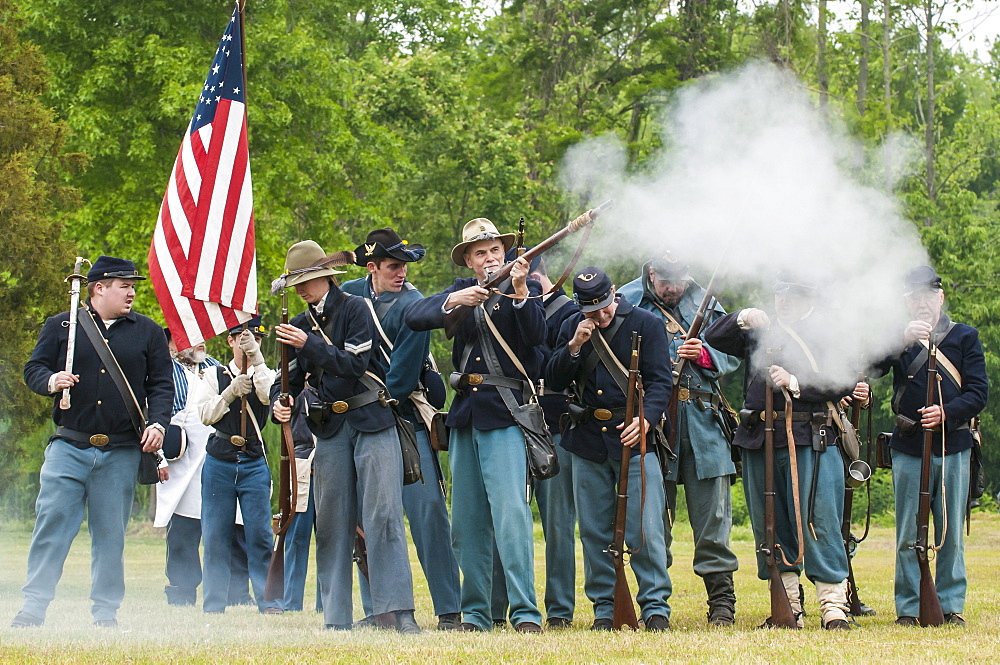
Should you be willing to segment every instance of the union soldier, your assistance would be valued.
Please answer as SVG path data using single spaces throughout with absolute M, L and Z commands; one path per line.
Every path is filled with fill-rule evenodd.
M 639 584 L 637 598 L 647 632 L 669 630 L 671 583 L 667 569 L 667 550 L 662 517 L 665 505 L 664 486 L 659 464 L 651 446 L 640 458 L 641 429 L 638 415 L 629 423 L 624 423 L 627 377 L 624 368 L 630 364 L 632 332 L 640 334 L 646 353 L 640 352 L 640 369 L 645 389 L 645 427 L 649 443 L 654 435 L 653 426 L 663 418 L 671 390 L 669 359 L 658 352 L 669 344 L 662 323 L 652 314 L 636 307 L 616 293 L 610 278 L 598 267 L 586 267 L 574 278 L 573 286 L 579 311 L 562 324 L 554 351 L 546 367 L 546 385 L 556 391 L 574 387 L 576 408 L 571 411 L 571 426 L 564 434 L 560 445 L 570 452 L 576 505 L 585 564 L 585 590 L 594 607 L 595 620 L 590 630 L 612 630 L 615 576 L 613 560 L 606 550 L 612 541 L 620 467 L 623 454 L 638 458 L 629 468 L 629 487 L 640 488 L 645 473 L 645 503 L 634 498 L 628 502 L 625 536 L 627 545 L 637 550 L 629 559 Z M 609 367 L 597 345 L 609 348 L 618 362 Z
M 231 574 L 232 545 L 238 504 L 243 520 L 250 581 L 259 611 L 270 614 L 282 613 L 280 602 L 264 600 L 264 589 L 272 551 L 271 510 L 271 477 L 265 456 L 265 443 L 261 434 L 275 372 L 267 367 L 259 344 L 266 332 L 258 316 L 229 330 L 227 341 L 234 353 L 229 365 L 208 372 L 203 381 L 198 409 L 202 422 L 215 428 L 208 440 L 202 474 L 202 533 L 204 545 L 204 567 L 203 608 L 206 613 L 223 613 L 227 605 Z
M 409 263 L 422 259 L 426 250 L 420 245 L 407 245 L 392 228 L 370 231 L 364 243 L 355 250 L 356 264 L 367 268 L 369 276 L 345 282 L 342 286 L 343 292 L 364 298 L 377 319 L 378 335 L 383 341 L 379 358 L 385 372 L 388 391 L 399 403 L 402 414 L 415 425 L 424 482 L 404 486 L 402 492 L 403 507 L 407 516 L 414 545 L 428 584 L 438 622 L 438 629 L 449 630 L 461 628 L 460 586 L 458 566 L 451 544 L 451 531 L 437 455 L 431 448 L 427 427 L 417 412 L 411 397 L 425 399 L 433 391 L 436 409 L 444 406 L 444 386 L 439 374 L 431 368 L 429 360 L 430 331 L 414 332 L 404 321 L 405 310 L 424 297 L 406 278 Z M 371 607 L 368 585 L 361 577 L 362 598 L 369 616 Z
M 544 600 L 547 628 L 558 629 L 571 627 L 575 610 L 576 576 L 575 540 L 576 536 L 576 511 L 573 499 L 572 464 L 563 464 L 555 476 L 535 482 L 535 495 L 545 540 L 545 562 L 546 576 Z M 538 281 L 545 295 L 542 299 L 547 327 L 546 343 L 538 348 L 546 363 L 555 346 L 562 323 L 579 310 L 573 299 L 566 295 L 562 287 L 552 291 L 553 284 L 547 274 L 543 256 L 536 256 L 529 265 L 529 278 Z M 546 390 L 544 380 L 539 381 L 539 402 L 543 408 L 546 424 L 553 438 L 554 445 L 558 446 L 561 440 L 560 420 L 567 411 L 567 395 L 565 391 Z M 495 554 L 493 580 L 493 616 L 495 626 L 504 626 L 507 607 L 502 571 Z M 506 261 L 514 261 L 517 257 L 513 248 L 506 253 Z
M 970 480 L 970 457 L 976 434 L 970 426 L 987 404 L 989 386 L 983 351 L 976 328 L 952 321 L 944 309 L 945 297 L 941 279 L 930 266 L 919 266 L 905 276 L 905 303 L 913 320 L 906 327 L 901 340 L 903 350 L 882 362 L 877 369 L 878 373 L 893 372 L 893 411 L 897 418 L 890 443 L 895 504 L 897 543 L 895 574 L 895 605 L 898 625 L 917 625 L 920 578 L 915 543 L 924 427 L 934 430 L 930 487 L 936 539 L 940 543 L 943 523 L 948 523 L 947 533 L 936 557 L 935 584 L 946 623 L 962 626 L 967 583 L 964 561 L 964 532 L 961 526 L 964 520 Z M 937 345 L 937 367 L 940 374 L 940 402 L 929 406 L 925 404 L 928 376 L 928 343 Z M 947 497 L 945 501 L 940 480 L 942 473 Z
M 164 328 L 172 361 L 174 396 L 171 418 L 164 444 L 164 453 L 168 460 L 169 478 L 157 486 L 154 527 L 166 527 L 166 573 L 169 583 L 164 589 L 168 604 L 182 606 L 194 605 L 202 576 L 201 556 L 199 551 L 201 540 L 201 474 L 206 452 L 206 445 L 213 428 L 202 423 L 197 407 L 198 391 L 205 372 L 221 364 L 215 359 L 207 355 L 205 344 L 201 343 L 179 352 L 168 328 Z
M 641 277 L 621 287 L 620 294 L 634 305 L 651 312 L 663 321 L 669 342 L 671 361 L 686 360 L 678 385 L 677 422 L 673 423 L 676 460 L 665 479 L 667 504 L 665 531 L 668 554 L 672 540 L 671 517 L 676 504 L 677 484 L 683 484 L 690 523 L 694 537 L 694 572 L 704 580 L 708 598 L 708 622 L 712 625 L 734 625 L 736 600 L 733 577 L 738 561 L 729 544 L 732 521 L 730 479 L 736 471 L 730 450 L 730 442 L 722 427 L 719 378 L 737 369 L 740 360 L 702 343 L 700 338 L 688 339 L 688 332 L 706 292 L 689 275 L 688 266 L 668 255 L 644 264 Z M 706 325 L 726 313 L 717 303 L 706 315 Z
M 521 257 L 511 267 L 509 286 L 494 295 L 481 286 L 503 265 L 504 252 L 513 245 L 514 234 L 500 234 L 492 222 L 482 217 L 465 223 L 461 242 L 452 249 L 452 261 L 473 271 L 475 277 L 459 278 L 442 292 L 413 304 L 406 313 L 406 324 L 417 331 L 444 327 L 444 315 L 459 305 L 476 308 L 456 331 L 452 356 L 456 371 L 451 385 L 458 390 L 446 422 L 450 430 L 449 454 L 453 481 L 453 542 L 463 576 L 462 591 L 463 630 L 480 631 L 493 629 L 491 601 L 494 536 L 504 572 L 512 623 L 518 632 L 539 632 L 542 624 L 534 587 L 532 519 L 527 497 L 528 474 L 524 436 L 498 390 L 502 389 L 520 405 L 531 392 L 528 382 L 538 379 L 540 360 L 535 348 L 545 342 L 544 310 L 538 297 L 542 291 L 538 283 L 527 279 L 530 265 Z M 487 316 L 514 356 L 507 352 L 487 325 Z
M 308 389 L 310 401 L 309 426 L 317 438 L 313 467 L 313 486 L 316 512 L 317 576 L 320 581 L 325 624 L 328 629 L 348 630 L 352 629 L 352 559 L 355 531 L 359 517 L 366 531 L 373 612 L 379 614 L 393 613 L 400 633 L 420 633 L 413 615 L 414 604 L 402 504 L 402 458 L 393 413 L 387 401 L 380 356 L 382 342 L 364 299 L 343 293 L 333 276 L 344 272 L 321 265 L 326 255 L 317 243 L 305 240 L 292 246 L 286 255 L 284 281 L 308 304 L 308 310 L 276 328 L 278 340 L 289 346 L 289 385 L 294 396 Z M 289 422 L 292 410 L 276 399 L 271 409 L 277 422 Z
M 91 538 L 92 576 L 91 597 L 94 625 L 101 627 L 117 627 L 116 614 L 125 593 L 123 553 L 126 527 L 131 513 L 141 451 L 159 451 L 170 416 L 173 393 L 171 362 L 162 328 L 150 319 L 132 311 L 136 282 L 143 279 L 131 261 L 101 255 L 87 274 L 90 310 L 79 311 L 82 327 L 84 317 L 90 317 L 112 352 L 138 405 L 147 408 L 147 419 L 140 435 L 129 413 L 136 406 L 127 404 L 111 376 L 115 369 L 107 367 L 83 331 L 77 330 L 73 373 L 65 372 L 69 311 L 46 320 L 32 354 L 24 368 L 24 382 L 36 393 L 53 398 L 53 419 L 58 428 L 49 441 L 40 474 L 40 489 L 36 504 L 37 517 L 29 550 L 23 606 L 10 624 L 14 627 L 41 626 L 52 599 L 71 545 L 80 528 L 86 508 Z M 59 407 L 61 391 L 71 388 L 71 408 L 64 410 Z
M 775 404 L 785 404 L 785 393 L 792 398 L 791 428 L 797 453 L 797 480 L 801 493 L 801 511 L 798 524 L 811 524 L 810 534 L 804 537 L 804 544 L 796 541 L 796 522 L 784 408 L 776 407 L 774 435 L 777 542 L 788 561 L 793 563 L 803 551 L 806 575 L 816 586 L 823 627 L 832 630 L 849 630 L 847 588 L 848 563 L 841 536 L 845 475 L 831 404 L 849 396 L 866 402 L 869 387 L 862 383 L 840 387 L 830 385 L 808 345 L 821 336 L 825 321 L 814 312 L 815 286 L 780 277 L 774 287 L 775 321 L 761 309 L 749 308 L 720 317 L 704 333 L 704 341 L 716 349 L 747 361 L 743 407 L 733 444 L 741 449 L 744 489 L 756 542 L 764 543 L 764 421 L 765 390 L 775 390 Z M 788 565 L 779 559 L 781 578 L 800 629 L 803 625 L 799 578 L 803 565 Z M 768 572 L 762 551 L 757 550 L 758 578 L 768 580 Z

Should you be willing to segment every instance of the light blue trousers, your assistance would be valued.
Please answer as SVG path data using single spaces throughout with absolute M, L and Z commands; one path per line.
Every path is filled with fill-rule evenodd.
M 797 451 L 798 477 L 804 545 L 804 568 L 809 581 L 835 584 L 845 580 L 848 572 L 847 558 L 841 534 L 845 480 L 843 460 L 838 448 L 831 446 L 819 455 L 819 467 L 813 522 L 815 539 L 807 525 L 809 498 L 813 482 L 814 453 L 811 447 L 798 446 Z M 776 539 L 789 562 L 794 561 L 799 552 L 788 450 L 781 448 L 775 450 L 775 487 Z M 764 500 L 765 455 L 763 448 L 758 450 L 742 450 L 744 489 L 757 547 L 765 541 Z M 768 580 L 768 573 L 763 554 L 757 552 L 758 579 Z M 779 570 L 802 573 L 803 565 L 789 566 L 779 559 Z
M 21 611 L 43 619 L 49 604 L 53 599 L 71 544 L 79 532 L 86 507 L 89 533 L 91 537 L 92 579 L 90 596 L 94 621 L 114 619 L 125 593 L 124 568 L 125 531 L 130 517 L 138 471 L 140 448 L 132 446 L 106 449 L 93 448 L 81 449 L 64 440 L 56 438 L 46 448 L 40 475 L 40 490 L 35 505 L 37 517 L 28 554 L 26 585 L 22 589 L 25 598 Z
M 545 561 L 546 579 L 544 601 L 547 618 L 562 618 L 572 621 L 574 615 L 576 588 L 575 582 L 576 562 L 575 554 L 576 532 L 576 509 L 573 494 L 573 468 L 571 454 L 558 447 L 562 435 L 554 434 L 553 439 L 559 456 L 560 470 L 554 477 L 536 482 L 535 492 L 545 539 Z
M 441 477 L 437 471 L 436 454 L 431 448 L 425 427 L 417 426 L 416 431 L 421 468 L 424 482 L 413 483 L 402 488 L 402 503 L 409 524 L 411 536 L 430 591 L 435 615 L 447 614 L 460 612 L 460 585 L 458 565 L 452 546 L 451 526 L 444 495 L 441 488 Z M 359 583 L 362 601 L 366 616 L 371 616 L 372 610 L 369 583 L 359 572 Z
M 738 561 L 729 544 L 732 527 L 732 509 L 730 489 L 730 476 L 726 475 L 703 479 L 698 478 L 695 457 L 688 436 L 680 436 L 676 462 L 679 482 L 683 482 L 689 519 L 694 539 L 694 572 L 701 577 L 715 573 L 733 572 L 738 569 Z M 674 511 L 676 504 L 677 482 L 666 480 L 665 485 L 668 511 Z M 665 511 L 664 515 L 668 565 L 673 563 L 670 548 L 672 541 L 672 531 L 669 523 L 673 516 Z
M 332 437 L 317 439 L 313 468 L 313 484 L 316 513 L 317 575 L 323 599 L 325 624 L 344 625 L 352 623 L 353 555 L 355 531 L 361 504 L 361 521 L 366 537 L 373 610 L 376 614 L 414 609 L 412 581 L 402 509 L 402 464 L 399 441 L 394 426 L 372 433 L 358 432 L 346 421 Z
M 527 481 L 527 463 L 523 435 L 517 426 L 492 430 L 476 430 L 470 427 L 451 430 L 449 452 L 453 480 L 452 501 L 454 547 L 462 574 L 462 603 L 463 621 L 487 630 L 492 630 L 491 602 L 494 534 L 505 578 L 512 623 L 516 625 L 526 621 L 541 624 L 534 585 L 533 536 L 532 517 L 526 495 Z
M 935 537 L 935 542 L 940 542 L 944 520 L 944 508 L 947 516 L 947 530 L 942 548 L 935 554 L 935 582 L 943 613 L 960 613 L 964 611 L 967 583 L 964 559 L 965 513 L 969 487 L 970 450 L 946 456 L 944 466 L 946 493 L 946 501 L 942 502 L 941 487 L 942 457 L 931 456 L 930 488 Z M 916 553 L 912 548 L 916 539 L 916 515 L 918 511 L 921 458 L 892 449 L 892 470 L 895 498 L 897 548 L 896 552 L 895 601 L 897 616 L 917 617 L 919 613 L 919 569 Z
M 574 493 L 580 524 L 580 535 L 583 546 L 586 592 L 594 607 L 594 614 L 597 619 L 613 617 L 615 573 L 611 555 L 606 551 L 613 542 L 620 463 L 609 458 L 599 463 L 586 460 L 576 455 L 570 455 L 572 460 Z M 641 468 L 638 456 L 631 458 L 629 469 L 627 516 L 625 534 L 626 547 L 640 550 L 627 559 L 636 577 L 638 588 L 636 596 L 643 621 L 654 615 L 670 616 L 669 599 L 672 589 L 666 563 L 666 549 L 662 516 L 665 504 L 663 480 L 658 461 L 654 453 L 647 453 L 644 458 L 646 481 L 646 497 L 644 507 L 641 500 Z

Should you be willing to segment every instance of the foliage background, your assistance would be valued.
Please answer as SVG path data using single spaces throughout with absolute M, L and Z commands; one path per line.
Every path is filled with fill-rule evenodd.
M 993 385 L 1000 378 L 997 238 L 1000 161 L 1000 45 L 982 54 L 957 47 L 955 25 L 941 19 L 940 10 L 972 4 L 966 0 L 864 0 L 844 4 L 834 22 L 825 0 L 780 0 L 750 4 L 731 0 L 464 0 L 260 0 L 247 3 L 249 113 L 261 294 L 280 271 L 287 245 L 311 237 L 330 250 L 356 247 L 368 229 L 389 225 L 431 249 L 428 259 L 414 266 L 410 277 L 427 294 L 443 288 L 458 272 L 445 258 L 466 219 L 483 215 L 508 228 L 522 215 L 529 219 L 529 240 L 546 236 L 588 203 L 566 198 L 559 189 L 559 161 L 570 146 L 587 137 L 611 132 L 627 142 L 631 170 L 641 172 L 660 145 L 657 118 L 678 90 L 694 79 L 762 58 L 794 71 L 820 107 L 844 118 L 855 138 L 873 147 L 893 132 L 907 132 L 922 145 L 921 168 L 898 184 L 896 192 L 945 280 L 951 314 L 980 329 Z M 77 252 L 94 259 L 100 252 L 132 257 L 143 266 L 165 183 L 209 61 L 233 4 L 225 1 L 0 0 L 0 296 L 0 395 L 0 495 L 8 512 L 30 518 L 33 479 L 48 432 L 48 402 L 27 392 L 19 377 L 42 318 L 66 308 L 63 280 Z M 993 400 L 983 419 L 990 487 L 1000 489 L 997 409 Z M 140 292 L 136 309 L 160 317 L 151 288 Z M 888 388 L 883 382 L 876 430 L 888 426 Z M 259 304 L 266 318 L 275 321 L 277 304 L 266 298 Z M 619 280 L 635 275 L 637 264 L 615 266 Z M 746 294 L 735 294 L 725 302 L 731 309 L 747 304 Z M 442 338 L 435 340 L 438 359 L 447 358 Z

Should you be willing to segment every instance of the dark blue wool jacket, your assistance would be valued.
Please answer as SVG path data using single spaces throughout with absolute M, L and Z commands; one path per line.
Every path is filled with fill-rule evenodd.
M 134 430 L 123 400 L 86 334 L 78 325 L 75 349 L 73 373 L 79 375 L 80 380 L 71 390 L 71 409 L 62 411 L 58 405 L 62 392 L 51 395 L 48 391 L 48 381 L 51 375 L 64 369 L 67 349 L 69 312 L 64 312 L 45 321 L 32 355 L 24 367 L 24 381 L 30 389 L 40 395 L 53 397 L 53 420 L 58 425 L 89 434 L 126 434 Z M 170 420 L 174 395 L 172 363 L 162 328 L 151 319 L 135 312 L 131 312 L 106 329 L 100 317 L 95 316 L 97 327 L 105 336 L 140 406 L 147 409 L 147 424 L 157 423 L 166 428 Z M 82 308 L 78 316 L 89 316 Z
M 546 327 L 540 298 L 527 299 L 522 307 L 514 307 L 516 300 L 500 297 L 489 313 L 494 324 L 523 366 L 532 380 L 539 378 L 541 358 L 535 348 L 545 342 Z M 446 424 L 454 428 L 472 427 L 479 430 L 490 430 L 512 426 L 516 424 L 494 386 L 481 385 L 469 388 L 457 394 L 450 409 Z M 407 312 L 405 321 L 413 330 L 424 331 L 444 327 L 444 314 L 442 308 L 450 293 L 478 284 L 476 277 L 456 279 L 452 286 L 441 292 L 413 304 Z M 489 374 L 477 335 L 474 314 L 470 313 L 455 334 L 452 358 L 456 371 L 462 371 L 461 362 L 466 346 L 471 345 L 471 351 L 465 373 Z M 496 340 L 492 339 L 492 345 L 504 376 L 516 379 L 525 378 Z M 528 280 L 529 295 L 538 296 L 542 290 L 537 281 Z M 515 390 L 514 395 L 519 404 L 524 402 L 520 392 Z M 506 292 L 513 293 L 512 285 Z
M 640 372 L 645 390 L 644 409 L 646 420 L 655 426 L 664 417 L 672 386 L 669 362 L 669 345 L 662 322 L 652 314 L 636 307 L 618 295 L 618 306 L 614 317 L 624 319 L 609 344 L 616 357 L 627 370 L 631 361 L 631 339 L 633 330 L 641 336 L 640 357 Z M 605 421 L 593 419 L 570 428 L 563 434 L 561 446 L 584 459 L 601 462 L 610 457 L 615 460 L 621 459 L 622 447 L 618 426 L 624 422 L 621 417 Z M 568 345 L 584 315 L 578 312 L 564 320 L 553 354 L 546 367 L 546 384 L 556 390 L 567 389 L 583 368 L 588 357 L 595 352 L 593 339 L 584 343 L 578 357 L 571 356 Z M 626 395 L 603 363 L 598 361 L 593 371 L 586 377 L 582 392 L 583 405 L 594 408 L 616 409 L 626 406 Z M 637 455 L 640 449 L 636 446 L 632 448 L 631 455 Z M 652 449 L 648 442 L 647 451 Z
M 968 427 L 970 420 L 981 412 L 987 404 L 989 386 L 984 356 L 977 329 L 957 322 L 948 332 L 951 320 L 943 313 L 931 336 L 938 346 L 938 371 L 942 371 L 940 356 L 945 355 L 961 375 L 962 385 L 961 389 L 942 373 L 943 380 L 939 382 L 943 395 L 946 454 L 954 454 L 972 447 L 972 437 Z M 891 369 L 893 373 L 894 403 L 900 392 L 904 391 L 899 404 L 898 413 L 920 423 L 918 410 L 925 405 L 928 375 L 928 366 L 926 359 L 912 377 L 908 377 L 907 370 L 923 349 L 922 344 L 914 343 L 896 355 L 886 359 L 877 365 L 876 374 L 881 377 Z M 891 447 L 907 454 L 920 456 L 923 444 L 923 432 L 921 428 L 906 437 L 895 427 L 890 444 Z M 935 455 L 941 455 L 941 432 L 935 432 L 932 449 Z
M 309 384 L 316 389 L 320 400 L 329 403 L 346 399 L 369 390 L 358 380 L 368 370 L 384 381 L 384 374 L 380 360 L 381 341 L 378 335 L 368 307 L 361 298 L 343 293 L 337 286 L 331 286 L 321 315 L 317 315 L 313 307 L 308 308 L 333 344 L 328 345 L 305 311 L 289 322 L 309 334 L 306 343 L 301 349 L 289 348 L 289 380 L 291 394 L 297 397 L 304 387 L 307 374 Z M 346 421 L 357 430 L 363 432 L 377 432 L 394 425 L 395 421 L 391 409 L 375 402 L 341 414 L 332 413 L 329 421 L 319 427 L 310 421 L 310 427 L 317 436 L 327 438 L 333 436 Z M 275 385 L 280 386 L 280 374 Z

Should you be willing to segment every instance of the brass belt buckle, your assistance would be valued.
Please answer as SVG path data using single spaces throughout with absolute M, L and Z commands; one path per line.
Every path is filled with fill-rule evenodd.
M 344 401 L 337 401 L 333 403 L 332 402 L 331 407 L 332 411 L 337 414 L 343 414 L 349 410 L 349 405 Z
M 104 434 L 95 434 L 90 436 L 89 440 L 90 444 L 96 447 L 102 447 L 108 444 L 110 440 L 109 436 Z
M 484 379 L 482 375 L 477 373 L 472 373 L 467 375 L 468 379 L 468 384 L 472 386 L 476 386 L 482 384 Z
M 244 447 L 246 444 L 246 439 L 239 435 L 231 435 L 230 440 L 231 444 L 237 447 Z
M 607 409 L 599 408 L 594 410 L 593 414 L 596 419 L 603 421 L 607 421 L 611 419 L 613 415 L 611 411 Z
M 776 410 L 773 413 L 773 420 L 783 419 L 783 414 L 779 414 Z M 762 410 L 759 417 L 761 421 L 766 421 L 767 416 L 767 412 Z
M 690 398 L 690 390 L 685 387 L 680 387 L 678 390 L 678 400 L 687 402 Z

